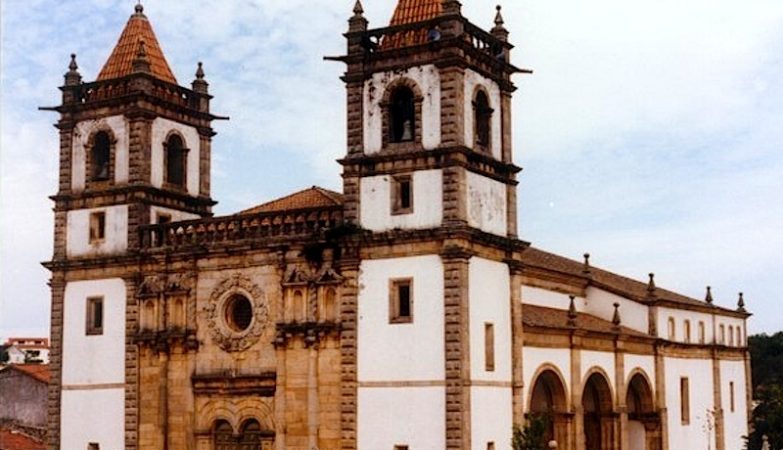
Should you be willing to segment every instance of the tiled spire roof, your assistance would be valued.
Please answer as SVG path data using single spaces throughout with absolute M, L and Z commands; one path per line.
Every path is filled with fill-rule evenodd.
M 178 84 L 164 56 L 149 20 L 143 13 L 143 8 L 140 4 L 136 6 L 135 12 L 130 18 L 109 58 L 103 67 L 97 79 L 99 81 L 123 77 L 133 73 L 133 62 L 139 52 L 139 48 L 143 45 L 146 56 L 149 62 L 152 75 L 159 79 L 170 83 Z
M 400 25 L 424 21 L 435 18 L 442 13 L 442 0 L 400 0 L 391 19 L 390 26 Z

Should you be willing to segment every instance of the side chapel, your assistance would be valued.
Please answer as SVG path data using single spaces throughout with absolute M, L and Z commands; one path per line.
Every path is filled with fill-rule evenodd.
M 142 6 L 137 5 L 107 62 L 94 81 L 84 82 L 73 56 L 62 88 L 62 104 L 48 109 L 59 113 L 59 188 L 54 197 L 54 254 L 46 266 L 51 272 L 51 382 L 49 396 L 49 449 L 69 450 L 169 449 L 408 450 L 510 449 L 512 427 L 537 414 L 548 417 L 547 437 L 556 448 L 572 450 L 680 450 L 689 448 L 740 449 L 747 427 L 751 393 L 746 318 L 742 296 L 736 309 L 717 307 L 708 288 L 706 299 L 695 299 L 657 287 L 652 273 L 643 283 L 593 266 L 588 256 L 577 262 L 532 246 L 517 235 L 517 168 L 512 158 L 512 74 L 528 72 L 511 64 L 512 45 L 499 8 L 489 31 L 465 19 L 458 0 L 400 0 L 389 25 L 371 30 L 358 0 L 348 24 L 346 55 L 330 58 L 346 64 L 347 143 L 342 165 L 343 192 L 313 187 L 229 216 L 213 217 L 210 172 L 214 120 L 222 119 L 210 110 L 211 95 L 201 62 L 189 87 L 180 85 L 168 64 Z

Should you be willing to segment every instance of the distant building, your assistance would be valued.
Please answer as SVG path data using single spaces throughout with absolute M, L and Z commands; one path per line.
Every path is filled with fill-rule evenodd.
M 52 378 L 49 402 L 49 445 L 51 449 L 290 450 L 509 450 L 513 426 L 537 413 L 551 416 L 547 437 L 566 450 L 738 450 L 748 429 L 749 369 L 744 302 L 732 310 L 656 287 L 653 276 L 641 282 L 547 252 L 520 239 L 517 228 L 517 168 L 512 158 L 512 74 L 523 71 L 510 63 L 512 47 L 499 10 L 493 28 L 484 31 L 463 16 L 457 0 L 400 0 L 389 27 L 370 30 L 358 1 L 348 27 L 346 56 L 330 58 L 346 63 L 347 144 L 341 193 L 314 187 L 230 216 L 213 218 L 210 173 L 213 131 L 208 84 L 200 64 L 190 88 L 179 85 L 168 65 L 142 6 L 137 4 L 118 43 L 95 81 L 84 83 L 73 56 L 64 83 L 58 121 L 60 169 L 55 205 L 53 258 L 46 265 L 52 272 Z M 275 170 L 298 170 L 294 162 L 283 168 L 258 167 L 258 177 Z
M 42 438 L 46 431 L 47 421 L 47 404 L 50 376 L 48 364 L 12 364 L 0 370 L 0 425 L 6 428 L 25 431 L 28 435 L 37 436 Z
M 7 340 L 5 346 L 9 356 L 8 364 L 17 364 L 34 363 L 49 364 L 49 342 L 48 338 L 32 337 L 34 338 L 18 337 L 12 337 Z

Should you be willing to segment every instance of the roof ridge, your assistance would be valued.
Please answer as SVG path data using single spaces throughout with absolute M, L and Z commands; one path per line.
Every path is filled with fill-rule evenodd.
M 298 197 L 304 197 L 309 193 L 316 193 L 334 205 L 339 205 L 343 203 L 342 194 L 328 189 L 313 185 L 313 186 L 299 190 L 285 196 L 273 199 L 255 206 L 243 210 L 237 213 L 237 215 L 250 214 L 261 212 L 281 211 L 291 209 L 299 209 L 321 207 L 330 206 L 328 205 L 319 205 L 317 200 L 312 198 L 302 198 L 302 205 L 293 205 L 290 207 L 282 207 L 278 209 L 268 209 L 275 204 L 281 204 Z

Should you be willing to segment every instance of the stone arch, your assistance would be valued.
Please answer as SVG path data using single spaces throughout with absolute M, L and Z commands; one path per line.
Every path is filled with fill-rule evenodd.
M 109 125 L 102 123 L 93 128 L 89 134 L 85 144 L 85 180 L 88 186 L 91 183 L 113 183 L 115 175 L 116 147 L 117 138 L 113 130 Z M 105 150 L 98 149 L 98 145 L 102 147 L 105 145 Z
M 551 363 L 545 363 L 538 368 L 531 379 L 530 388 L 528 395 L 527 410 L 529 415 L 544 415 L 548 419 L 547 440 L 554 440 L 564 446 L 568 443 L 568 432 L 571 415 L 569 411 L 568 385 L 560 369 Z
M 163 142 L 163 165 L 164 183 L 167 185 L 182 188 L 187 187 L 187 177 L 188 169 L 187 164 L 189 148 L 185 137 L 182 133 L 175 129 L 170 129 Z
M 218 402 L 214 400 L 210 400 L 203 405 L 197 412 L 196 416 L 197 420 L 197 429 L 210 432 L 213 430 L 216 422 L 222 420 L 228 422 L 235 431 L 237 427 L 237 423 L 234 412 L 229 406 L 229 405 L 223 402 Z
M 626 405 L 628 417 L 626 433 L 629 450 L 660 450 L 661 438 L 660 418 L 657 412 L 653 386 L 648 375 L 641 368 L 636 368 L 627 376 Z
M 614 431 L 616 427 L 616 419 L 614 414 L 615 402 L 610 379 L 601 367 L 593 367 L 584 376 L 582 386 L 582 409 L 585 450 L 605 450 L 614 448 Z
M 236 410 L 237 424 L 237 429 L 240 429 L 243 424 L 250 420 L 256 420 L 260 425 L 263 430 L 273 431 L 276 430 L 276 425 L 274 419 L 274 413 L 269 405 L 256 400 L 257 401 L 245 402 Z
M 389 144 L 412 144 L 421 143 L 423 131 L 422 127 L 423 121 L 423 110 L 422 106 L 424 98 L 422 91 L 417 82 L 410 78 L 402 76 L 393 80 L 387 84 L 380 103 L 380 107 L 382 112 L 382 141 L 384 148 Z M 402 90 L 410 90 L 412 98 L 412 114 L 410 127 L 411 139 L 395 139 L 395 124 L 394 115 L 392 111 L 395 107 L 394 102 L 394 95 Z M 404 125 L 397 125 L 397 134 L 402 133 L 399 127 Z
M 493 123 L 492 116 L 495 110 L 492 105 L 491 97 L 488 89 L 483 84 L 477 84 L 474 89 L 471 97 L 472 101 L 473 127 L 473 139 L 476 149 L 488 152 L 491 152 L 492 144 L 492 136 L 493 132 L 492 127 Z

